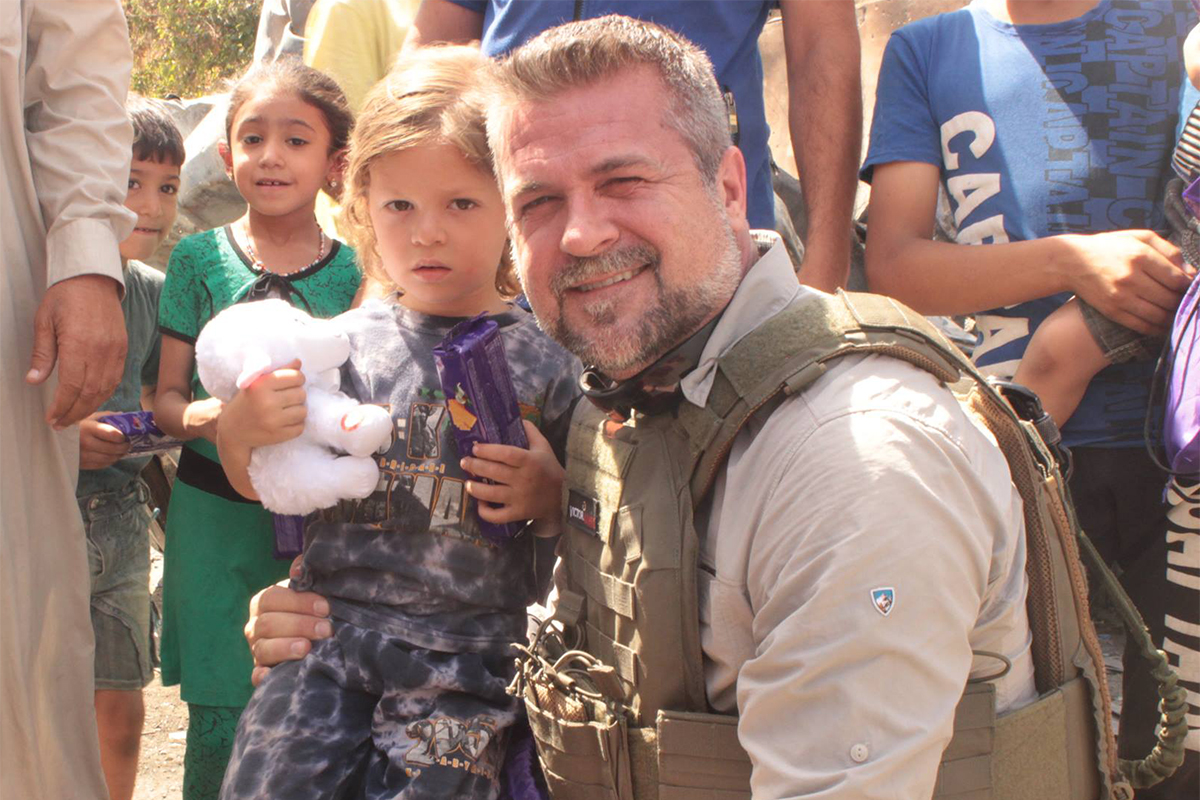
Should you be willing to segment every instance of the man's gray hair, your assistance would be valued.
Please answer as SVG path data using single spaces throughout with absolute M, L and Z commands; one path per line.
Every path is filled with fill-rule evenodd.
M 667 90 L 670 106 L 662 111 L 664 122 L 679 133 L 690 148 L 699 171 L 708 184 L 714 182 L 725 150 L 732 144 L 727 107 L 706 53 L 683 36 L 659 25 L 618 15 L 610 15 L 589 20 L 572 22 L 544 31 L 497 64 L 491 72 L 491 112 L 524 100 L 543 101 L 564 90 L 584 86 L 628 68 L 642 65 L 655 66 Z M 493 153 L 504 158 L 498 114 L 489 113 L 487 128 Z

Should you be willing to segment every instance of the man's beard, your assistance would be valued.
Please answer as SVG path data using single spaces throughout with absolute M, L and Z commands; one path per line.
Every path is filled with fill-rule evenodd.
M 554 277 L 550 288 L 559 305 L 556 319 L 543 324 L 546 333 L 583 361 L 610 376 L 628 376 L 649 366 L 697 330 L 728 302 L 740 281 L 742 273 L 741 256 L 732 228 L 726 223 L 723 249 L 713 268 L 703 280 L 672 288 L 665 287 L 660 269 L 661 255 L 657 249 L 645 244 L 634 244 L 608 251 L 598 256 L 576 258 Z M 590 323 L 585 330 L 566 321 L 564 299 L 569 286 L 578 285 L 594 278 L 644 267 L 648 270 L 656 288 L 657 299 L 640 318 L 623 327 L 617 325 L 620 309 L 618 301 L 612 298 L 582 303 L 582 310 Z

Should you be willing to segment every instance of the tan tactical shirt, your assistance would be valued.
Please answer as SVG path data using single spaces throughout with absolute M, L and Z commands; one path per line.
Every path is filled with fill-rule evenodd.
M 716 485 L 706 533 L 701 527 L 701 627 L 709 699 L 717 709 L 740 714 L 739 737 L 754 761 L 752 784 L 755 798 L 929 798 L 940 757 L 951 735 L 953 715 L 968 676 L 997 672 L 998 661 L 972 656 L 972 649 L 1001 652 L 1013 661 L 1013 669 L 998 685 L 1000 708 L 1023 705 L 1035 696 L 1024 600 L 1027 590 L 1021 502 L 1002 454 L 933 377 L 904 362 L 880 356 L 844 357 L 800 396 L 787 400 L 768 418 L 743 430 Z M 682 381 L 685 397 L 702 405 L 711 385 L 712 361 L 801 292 L 781 244 L 774 244 L 750 270 L 717 326 L 696 369 Z

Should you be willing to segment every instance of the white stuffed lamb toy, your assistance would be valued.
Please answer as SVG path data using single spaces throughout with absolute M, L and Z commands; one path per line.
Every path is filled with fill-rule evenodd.
M 279 514 L 305 514 L 334 505 L 340 499 L 367 497 L 376 489 L 380 472 L 372 456 L 391 442 L 392 426 L 389 412 L 380 406 L 361 404 L 339 391 L 339 368 L 350 356 L 349 339 L 334 320 L 317 320 L 283 300 L 271 299 L 234 305 L 215 316 L 201 331 L 195 350 L 200 382 L 211 395 L 226 402 L 259 377 L 300 359 L 305 380 L 307 415 L 303 434 L 290 441 L 253 449 L 249 467 L 249 477 L 264 507 Z

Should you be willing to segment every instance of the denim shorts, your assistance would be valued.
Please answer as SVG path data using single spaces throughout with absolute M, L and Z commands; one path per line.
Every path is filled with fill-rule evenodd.
M 1113 365 L 1137 361 L 1151 361 L 1157 358 L 1163 341 L 1163 337 L 1156 337 L 1136 332 L 1113 321 L 1104 316 L 1088 303 L 1078 298 L 1079 307 L 1086 325 L 1093 338 L 1100 347 L 1108 361 Z
M 91 580 L 91 616 L 95 639 L 95 688 L 109 690 L 140 690 L 153 679 L 149 577 L 150 571 L 148 489 L 140 479 L 136 479 L 120 491 L 94 493 L 77 498 L 85 527 Z

